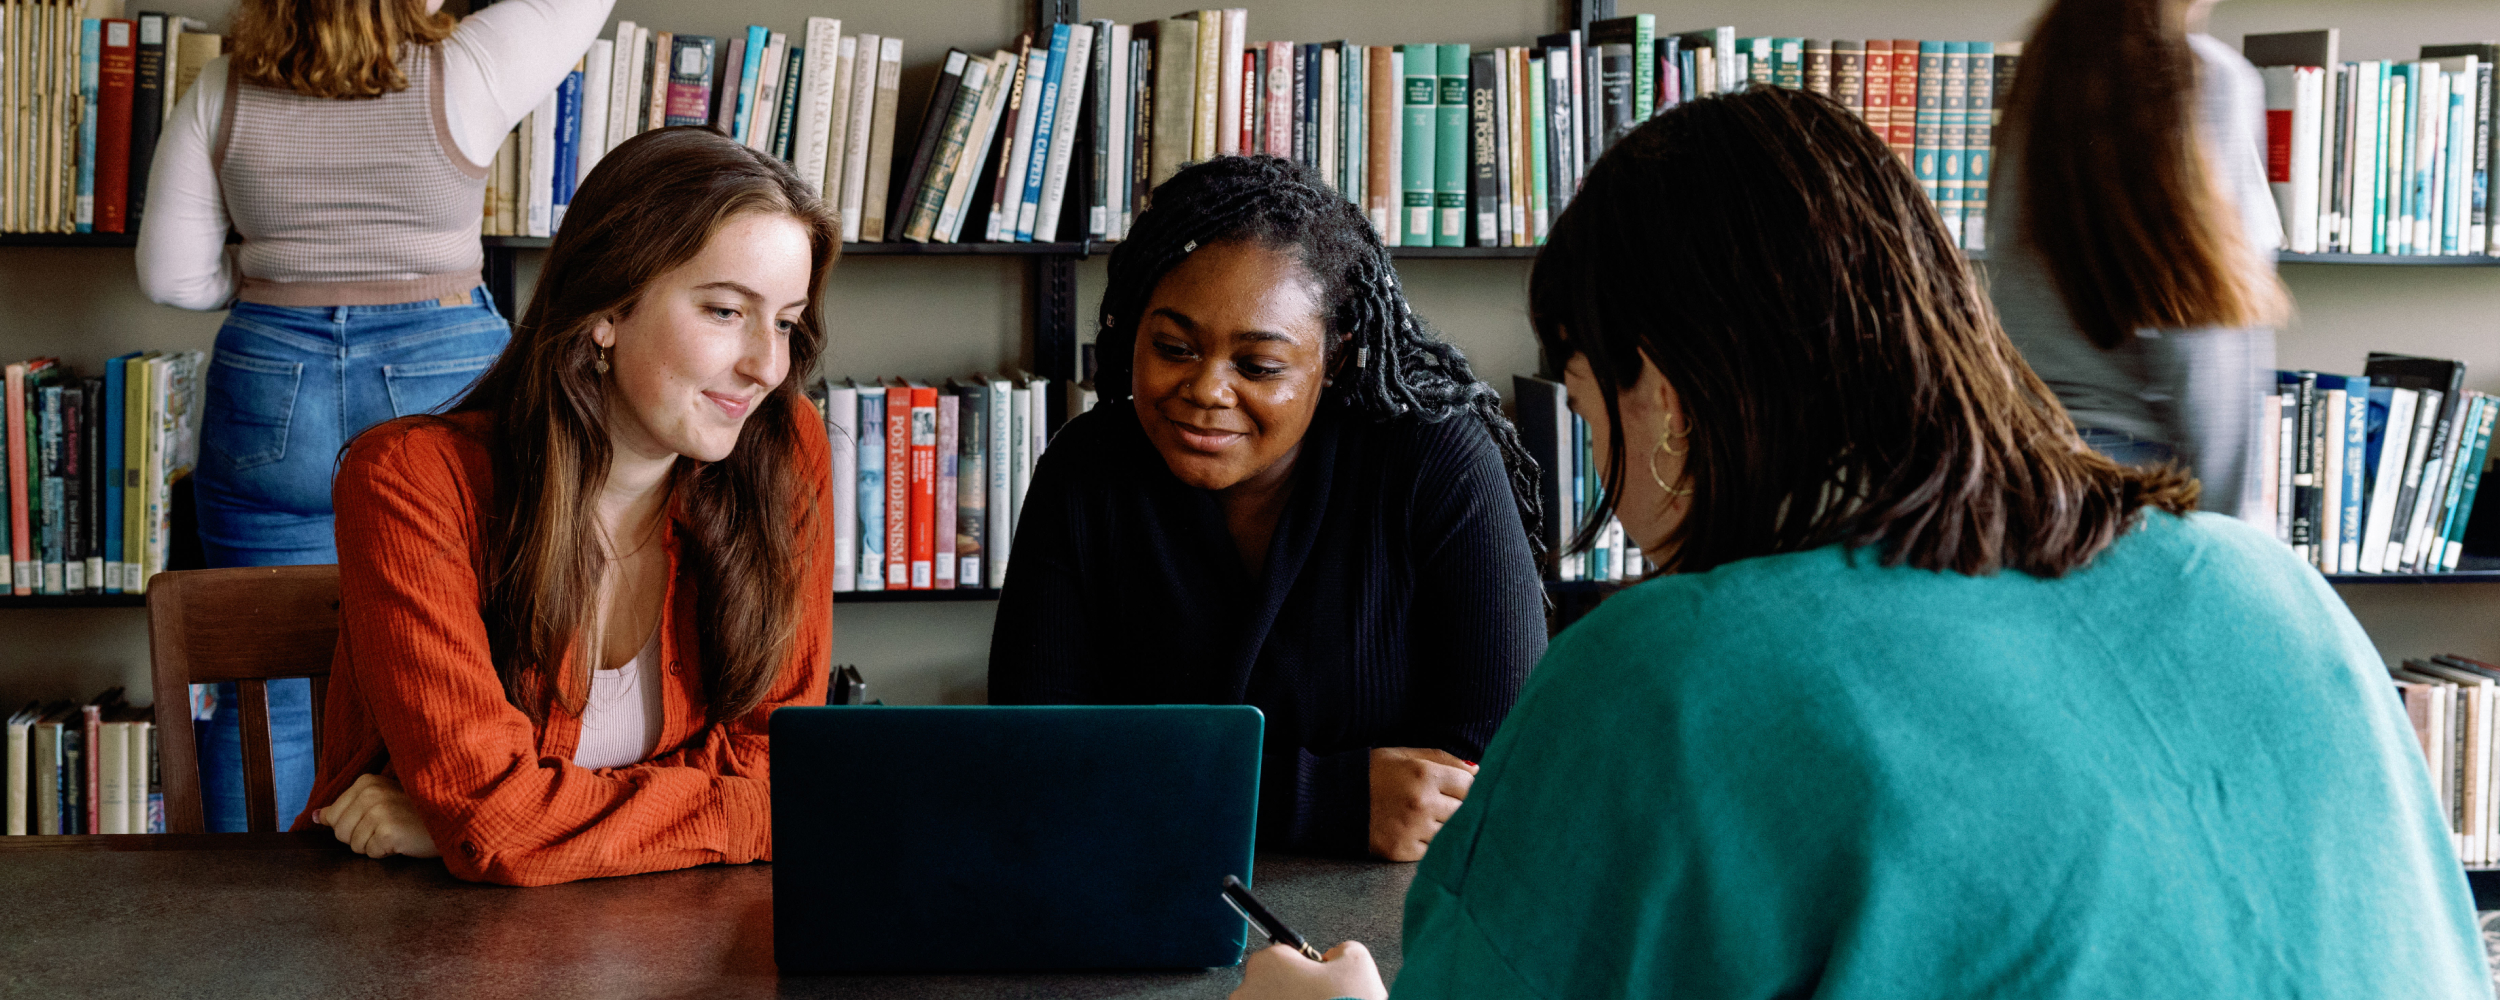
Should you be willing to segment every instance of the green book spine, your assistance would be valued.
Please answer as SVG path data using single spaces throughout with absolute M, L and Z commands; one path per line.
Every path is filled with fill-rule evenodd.
M 1967 112 L 1969 89 L 1969 44 L 1957 41 L 1944 43 L 1943 80 L 1939 121 L 1938 162 L 1936 170 L 1936 197 L 1949 235 L 1958 240 L 1964 214 L 1963 191 L 1965 171 L 1963 157 L 1967 150 Z
M 1437 44 L 1410 44 L 1402 47 L 1404 110 L 1402 142 L 1402 203 L 1405 210 L 1404 245 L 1427 246 L 1435 244 L 1435 219 L 1436 115 L 1439 88 Z
M 1932 202 L 1939 198 L 1937 181 L 1941 142 L 1944 72 L 1944 48 L 1941 42 L 1921 41 L 1918 47 L 1914 173 Z
M 1465 246 L 1467 230 L 1466 214 L 1469 176 L 1468 109 L 1470 46 L 1465 44 L 1442 44 L 1437 46 L 1438 86 L 1435 123 L 1433 185 L 1435 212 L 1433 246 Z
M 1549 202 L 1548 148 L 1546 131 L 1549 126 L 1546 110 L 1545 68 L 1541 60 L 1531 59 L 1527 76 L 1530 155 L 1532 182 L 1530 192 L 1532 200 L 1531 219 L 1533 242 L 1541 245 L 1551 222 L 1551 208 Z
M 1777 39 L 1768 37 L 1756 37 L 1748 40 L 1750 54 L 1748 70 L 1750 82 L 1767 86 L 1776 84 L 1776 58 L 1775 51 Z
M 1633 47 L 1635 68 L 1634 80 L 1635 100 L 1634 123 L 1646 120 L 1655 109 L 1658 90 L 1654 52 L 1657 37 L 1655 15 L 1651 14 L 1632 14 L 1634 25 Z
M 2460 566 L 2463 540 L 2475 505 L 2481 479 L 2487 464 L 2496 420 L 2500 420 L 2500 399 L 2482 397 L 2483 408 L 2477 424 L 2471 455 L 2463 467 L 2464 475 L 2456 504 L 2451 515 L 2441 563 L 2434 571 L 2454 570 Z
M 1804 89 L 1805 55 L 1804 39 L 1798 38 L 1777 38 L 1772 40 L 1775 61 L 1772 82 L 1777 86 L 1794 90 Z
M 988 62 L 978 59 L 968 59 L 958 88 L 948 112 L 935 156 L 914 201 L 902 239 L 914 242 L 929 242 L 943 211 L 952 177 L 965 154 L 972 124 L 977 114 L 987 82 Z
M 1996 112 L 1993 101 L 1997 80 L 1994 64 L 1993 42 L 1971 42 L 1969 46 L 1969 82 L 1966 109 L 1966 146 L 1964 156 L 1964 232 L 1960 235 L 1965 249 L 1984 249 L 1989 186 L 1994 144 L 1993 124 Z

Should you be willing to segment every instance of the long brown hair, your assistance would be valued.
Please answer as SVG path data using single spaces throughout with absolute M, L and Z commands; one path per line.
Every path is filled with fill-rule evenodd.
M 408 46 L 438 43 L 451 35 L 458 20 L 445 12 L 426 13 L 424 0 L 241 0 L 234 15 L 230 69 L 246 82 L 318 98 L 371 98 L 403 90 L 409 85 L 398 62 Z
M 453 411 L 491 413 L 497 489 L 488 538 L 484 609 L 494 660 L 512 702 L 540 722 L 552 698 L 577 711 L 593 664 L 579 652 L 606 564 L 597 540 L 595 504 L 611 463 L 611 414 L 591 332 L 604 318 L 628 316 L 649 283 L 696 256 L 725 222 L 748 212 L 787 215 L 808 228 L 814 264 L 807 305 L 790 338 L 788 376 L 761 399 L 728 458 L 710 463 L 678 460 L 667 483 L 674 515 L 686 533 L 681 552 L 692 580 L 709 721 L 714 725 L 747 713 L 768 695 L 793 649 L 804 602 L 828 597 L 805 592 L 807 540 L 828 527 L 798 463 L 797 414 L 810 408 L 799 388 L 815 369 L 823 338 L 819 293 L 840 245 L 835 215 L 787 166 L 704 127 L 674 127 L 643 133 L 607 153 L 577 191 L 508 348 Z M 569 673 L 554 676 L 572 653 Z
M 2021 153 L 2022 236 L 2036 245 L 2077 327 L 2104 350 L 2125 342 L 2138 328 L 2246 327 L 2278 324 L 2289 314 L 2289 297 L 2261 255 L 2273 248 L 2249 246 L 2238 210 L 2219 185 L 2195 128 L 2199 62 L 2186 36 L 2186 0 L 2055 0 L 2042 16 L 2023 50 L 2001 139 Z
M 1878 549 L 1886 563 L 1978 575 L 2008 568 L 2051 578 L 2084 565 L 2149 506 L 2180 513 L 2193 507 L 2197 484 L 2175 469 L 2129 470 L 2085 448 L 2058 402 L 2014 350 L 1929 200 L 1883 140 L 1831 99 L 1795 90 L 1758 87 L 1682 104 L 1633 129 L 1604 154 L 1553 229 L 1531 272 L 1531 315 L 1551 372 L 1581 355 L 1596 379 L 1610 427 L 1623 427 L 1618 395 L 1639 381 L 1646 357 L 1677 392 L 1688 424 L 1690 511 L 1655 558 L 1668 571 L 1701 571 L 1746 558 L 1840 544 Z M 1602 503 L 1574 546 L 1583 547 L 1623 494 L 1627 443 L 1611 433 Z

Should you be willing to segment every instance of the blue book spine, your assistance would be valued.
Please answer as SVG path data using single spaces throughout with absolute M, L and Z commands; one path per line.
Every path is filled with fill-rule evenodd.
M 569 73 L 559 84 L 557 99 L 557 115 L 552 198 L 553 216 L 550 223 L 558 225 L 574 191 L 581 130 L 581 94 L 583 75 L 579 70 Z
M 859 392 L 857 487 L 859 494 L 857 505 L 860 523 L 857 588 L 861 590 L 884 590 L 885 492 L 885 434 L 886 403 L 884 390 L 863 388 Z
M 2346 406 L 2343 447 L 2345 452 L 2342 464 L 2341 508 L 2337 543 L 2340 549 L 2338 564 L 2344 567 L 2358 566 L 2364 513 L 2363 492 L 2366 479 L 2366 437 L 2371 407 L 2371 398 L 2367 380 L 2360 377 L 2345 377 Z
M 1016 242 L 1033 242 L 1051 140 L 1070 38 L 1070 24 L 1060 23 L 1053 26 L 1045 71 L 1024 185 L 1024 193 L 1016 225 Z M 1029 90 L 1026 100 L 1035 99 Z
M 97 155 L 100 72 L 101 25 L 100 19 L 88 18 L 81 23 L 79 92 L 81 107 L 75 210 L 75 231 L 81 233 L 93 232 L 94 216 L 94 166 Z
M 762 26 L 751 25 L 747 30 L 747 36 L 737 93 L 737 101 L 733 119 L 732 138 L 742 143 L 747 141 L 752 124 L 751 120 L 765 49 L 769 46 L 770 30 Z
M 104 378 L 105 400 L 103 407 L 104 429 L 102 473 L 98 479 L 105 487 L 102 491 L 103 520 L 100 529 L 105 564 L 104 589 L 107 593 L 122 593 L 124 478 L 122 471 L 124 463 L 126 363 L 134 354 L 128 354 L 106 361 Z

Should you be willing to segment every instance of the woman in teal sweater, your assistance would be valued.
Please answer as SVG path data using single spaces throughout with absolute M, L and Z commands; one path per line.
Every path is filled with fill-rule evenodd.
M 2370 641 L 2321 579 L 2253 528 L 2193 509 L 2198 486 L 2174 468 L 2126 469 L 2086 449 L 2053 396 L 2018 358 L 1917 184 L 1881 142 L 1836 103 L 1765 87 L 1671 109 L 1617 141 L 1556 225 L 1532 277 L 1532 314 L 1546 353 L 1592 428 L 1607 504 L 1665 575 L 1620 593 L 1555 641 L 1489 749 L 1468 800 L 1429 848 L 1409 895 L 1398 997 L 2420 998 L 2490 996 L 2470 899 L 2411 731 Z M 1251 956 L 1239 998 L 1387 996 L 1362 946 L 1347 943 L 1321 964 L 1275 948 Z

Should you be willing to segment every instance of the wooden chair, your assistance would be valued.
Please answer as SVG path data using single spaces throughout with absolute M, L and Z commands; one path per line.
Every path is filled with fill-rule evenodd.
M 273 679 L 310 678 L 317 755 L 329 672 L 340 628 L 338 573 L 334 565 L 169 571 L 151 577 L 146 591 L 161 776 L 168 833 L 205 833 L 201 786 L 187 685 L 232 681 L 238 684 L 245 796 L 250 832 L 275 830 L 275 781 L 266 682 Z

